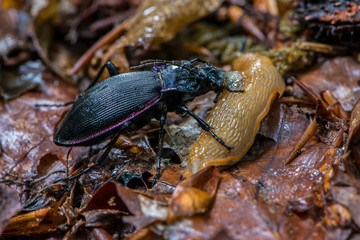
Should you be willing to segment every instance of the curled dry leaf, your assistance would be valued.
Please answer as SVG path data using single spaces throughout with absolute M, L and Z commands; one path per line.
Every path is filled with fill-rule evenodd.
M 219 183 L 220 183 L 221 175 L 215 167 L 211 166 L 206 168 L 205 168 L 194 175 L 190 178 L 185 180 L 178 185 L 175 189 L 173 193 L 170 205 L 167 219 L 169 222 L 173 221 L 178 218 L 183 217 L 187 217 L 206 212 L 211 205 L 215 197 Z
M 10 221 L 2 236 L 16 236 L 38 234 L 51 233 L 56 231 L 61 224 L 65 224 L 66 220 L 64 216 L 58 211 L 58 204 L 51 208 L 49 207 L 27 213 L 13 217 Z
M 81 210 L 80 214 L 91 216 L 96 216 L 93 219 L 109 214 L 111 215 L 111 211 L 115 211 L 117 216 L 113 216 L 113 221 L 120 216 L 121 213 L 123 217 L 123 221 L 129 223 L 137 228 L 135 229 L 140 229 L 156 220 L 152 214 L 147 214 L 142 211 L 145 209 L 143 200 L 146 199 L 145 202 L 149 197 L 141 194 L 140 192 L 124 187 L 120 184 L 114 181 L 109 181 L 104 184 L 95 192 L 93 196 L 89 201 L 86 207 L 82 210 Z M 107 210 L 105 211 L 98 211 L 100 210 Z M 90 213 L 93 212 L 94 214 Z
M 168 208 L 167 210 L 168 205 L 167 202 L 159 201 L 157 200 L 144 195 L 138 195 L 139 198 L 141 209 L 144 215 L 161 220 L 166 220 L 167 212 Z
M 124 214 L 135 214 L 138 208 L 136 197 L 136 195 L 130 189 L 122 187 L 122 186 L 114 181 L 109 181 L 101 186 L 94 194 L 87 204 L 87 206 L 79 213 L 83 213 L 91 210 L 100 209 L 109 209 L 118 210 L 124 212 Z M 135 204 L 128 204 L 133 203 Z
M 11 219 L 11 220 L 8 225 L 3 234 L 3 236 L 10 236 L 28 234 L 36 232 L 43 232 L 38 228 L 43 228 L 44 226 L 42 224 L 46 216 L 51 210 L 50 206 L 49 208 L 46 208 L 31 212 L 17 216 Z M 47 229 L 48 227 L 48 232 L 52 232 L 56 230 L 55 226 L 49 227 L 51 226 L 46 226 Z

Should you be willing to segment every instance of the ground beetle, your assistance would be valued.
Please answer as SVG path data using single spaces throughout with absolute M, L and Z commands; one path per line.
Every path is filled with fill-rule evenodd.
M 100 70 L 86 91 L 79 96 L 55 131 L 53 140 L 57 145 L 68 146 L 88 146 L 98 143 L 103 140 L 113 137 L 104 153 L 95 164 L 99 163 L 106 158 L 121 132 L 128 129 L 138 129 L 149 122 L 153 118 L 160 120 L 160 125 L 157 172 L 153 182 L 158 178 L 160 170 L 160 161 L 164 128 L 167 112 L 188 113 L 195 119 L 204 130 L 209 132 L 216 140 L 230 151 L 231 147 L 227 145 L 212 131 L 210 126 L 189 110 L 185 105 L 196 97 L 212 90 L 219 94 L 225 87 L 228 91 L 241 92 L 243 90 L 231 90 L 230 87 L 234 84 L 226 71 L 214 67 L 210 64 L 199 59 L 188 61 L 178 61 L 148 60 L 133 68 L 138 69 L 153 66 L 152 71 L 139 71 L 120 74 L 111 62 L 106 63 Z M 98 83 L 97 82 L 106 66 L 111 77 Z

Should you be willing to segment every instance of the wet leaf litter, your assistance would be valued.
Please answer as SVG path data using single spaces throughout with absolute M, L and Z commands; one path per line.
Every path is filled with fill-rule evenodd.
M 245 238 L 258 239 L 357 239 L 359 226 L 358 201 L 359 164 L 358 135 L 358 94 L 359 68 L 356 39 L 346 34 L 350 31 L 358 32 L 356 9 L 359 4 L 355 1 L 345 1 L 304 4 L 300 1 L 267 1 L 247 2 L 198 1 L 194 5 L 181 1 L 98 1 L 47 2 L 42 5 L 36 2 L 26 5 L 21 2 L 3 1 L 1 17 L 10 23 L 1 32 L 1 93 L 0 136 L 1 186 L 4 198 L 1 214 L 3 220 L 0 230 L 5 238 L 44 238 L 165 239 L 241 239 Z M 239 70 L 231 64 L 248 54 L 265 55 L 282 76 L 278 78 L 286 84 L 282 97 L 268 97 L 271 106 L 265 108 L 268 112 L 259 125 L 249 112 L 242 121 L 254 121 L 259 128 L 246 154 L 229 166 L 209 166 L 184 177 L 190 151 L 201 131 L 197 121 L 190 117 L 169 113 L 165 128 L 164 142 L 161 153 L 161 174 L 155 185 L 151 186 L 152 175 L 156 174 L 156 161 L 159 151 L 159 122 L 154 120 L 137 130 L 127 128 L 111 149 L 106 160 L 70 181 L 66 179 L 92 166 L 101 157 L 110 140 L 87 147 L 68 148 L 56 146 L 53 142 L 54 131 L 70 107 L 35 107 L 42 104 L 58 104 L 75 100 L 87 87 L 103 64 L 111 60 L 122 74 L 146 59 L 173 60 L 188 60 L 199 58 L 226 72 Z M 230 95 L 247 98 L 245 70 L 238 71 L 242 81 L 236 81 L 244 92 L 228 92 L 238 86 L 229 86 L 218 94 L 211 92 L 196 98 L 185 106 L 206 123 L 209 114 L 223 116 L 213 109 Z M 226 144 L 227 138 L 221 131 L 227 131 L 231 121 L 209 126 Z M 227 155 L 232 153 L 217 141 L 212 148 L 220 147 Z M 320 29 L 321 36 L 314 34 L 314 29 Z M 180 64 L 180 69 L 192 70 Z M 289 157 L 294 152 L 294 158 L 289 162 Z M 155 70 L 164 67 L 155 65 Z

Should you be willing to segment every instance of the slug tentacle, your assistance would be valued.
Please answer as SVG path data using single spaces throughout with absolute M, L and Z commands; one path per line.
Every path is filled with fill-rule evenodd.
M 185 177 L 189 177 L 207 166 L 231 165 L 239 161 L 244 154 L 246 153 L 253 143 L 261 121 L 269 111 L 272 101 L 284 92 L 285 84 L 280 74 L 267 57 L 256 54 L 245 54 L 234 61 L 233 68 L 234 71 L 226 73 L 226 84 L 235 90 L 243 90 L 244 93 L 224 91 L 219 97 L 206 122 L 214 129 L 214 133 L 228 145 L 233 147 L 230 152 L 217 141 L 207 131 L 202 131 L 192 148 L 188 158 L 188 164 L 184 174 Z

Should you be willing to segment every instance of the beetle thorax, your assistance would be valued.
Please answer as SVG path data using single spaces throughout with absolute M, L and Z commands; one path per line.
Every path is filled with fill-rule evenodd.
M 190 92 L 198 92 L 201 88 L 201 83 L 200 79 L 197 74 L 195 74 L 187 69 L 174 65 L 172 65 L 161 71 L 160 71 L 162 82 L 163 80 L 163 91 L 169 91 Z

